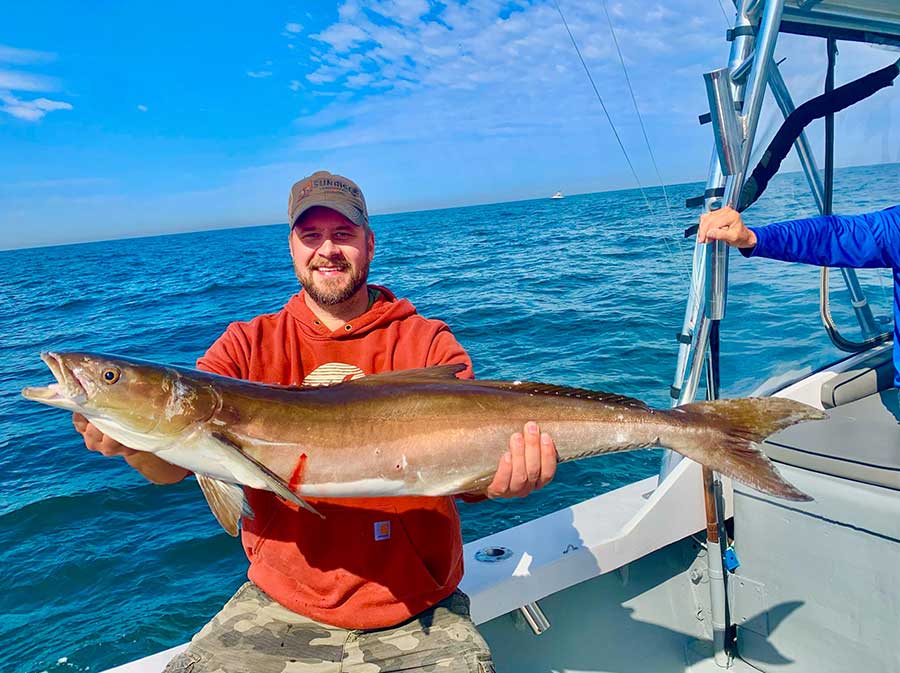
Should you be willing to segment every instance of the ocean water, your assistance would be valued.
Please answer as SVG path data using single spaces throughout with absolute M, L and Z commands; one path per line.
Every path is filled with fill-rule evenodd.
M 89 349 L 190 366 L 231 321 L 278 310 L 297 289 L 286 245 L 287 226 L 279 225 L 0 252 L 0 561 L 4 580 L 0 598 L 0 671 L 98 671 L 182 642 L 202 626 L 243 581 L 247 563 L 239 543 L 217 527 L 193 479 L 170 487 L 150 485 L 122 462 L 85 451 L 67 413 L 25 401 L 18 395 L 22 387 L 51 381 L 38 352 L 49 349 Z M 696 220 L 696 211 L 684 210 L 684 198 L 703 192 L 700 183 L 668 187 L 669 211 L 661 190 L 634 190 L 373 217 L 377 243 L 371 279 L 412 300 L 422 314 L 446 320 L 471 354 L 479 377 L 538 380 L 618 392 L 666 407 L 686 297 L 692 240 L 684 240 L 682 230 Z M 829 342 L 819 322 L 817 269 L 732 258 L 729 310 L 722 326 L 723 394 L 747 394 L 767 378 L 819 367 L 842 356 Z M 657 473 L 659 452 L 641 451 L 561 465 L 555 483 L 525 500 L 460 505 L 465 540 L 471 540 Z M 900 194 L 900 164 L 838 171 L 836 211 L 857 212 L 893 205 Z M 778 177 L 747 217 L 752 224 L 813 213 L 813 205 L 800 174 Z M 865 285 L 883 313 L 890 305 L 890 286 L 883 275 L 869 274 Z M 837 318 L 850 325 L 845 293 L 835 293 Z

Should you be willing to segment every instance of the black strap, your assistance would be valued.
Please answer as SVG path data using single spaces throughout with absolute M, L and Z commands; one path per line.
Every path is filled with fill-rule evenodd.
M 762 195 L 771 179 L 777 172 L 783 160 L 789 152 L 794 142 L 808 125 L 814 120 L 839 111 L 865 99 L 883 88 L 891 85 L 900 72 L 900 61 L 890 65 L 814 98 L 804 103 L 788 116 L 765 151 L 760 161 L 743 187 L 737 209 L 740 213 L 750 206 Z
M 698 207 L 703 205 L 705 201 L 705 196 L 701 195 L 701 196 L 692 197 L 685 199 L 685 208 L 693 208 Z
M 712 119 L 711 113 L 707 112 L 698 116 L 698 120 L 700 125 L 704 125 L 708 123 L 711 123 Z M 736 112 L 741 113 L 743 108 L 743 101 L 734 101 L 734 108 Z
M 697 207 L 703 205 L 706 199 L 709 198 L 720 197 L 724 195 L 724 186 L 711 189 L 706 189 L 703 195 L 695 197 L 691 197 L 685 200 L 685 207 L 690 208 Z
M 756 28 L 753 26 L 741 26 L 731 29 L 727 29 L 726 34 L 726 40 L 731 43 L 736 37 L 743 36 L 752 36 L 756 34 Z

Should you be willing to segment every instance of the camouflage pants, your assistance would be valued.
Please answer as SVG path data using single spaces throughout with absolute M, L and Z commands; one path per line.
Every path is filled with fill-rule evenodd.
M 344 629 L 320 623 L 292 612 L 271 599 L 251 582 L 246 582 L 223 608 L 192 640 L 186 651 L 174 658 L 166 667 L 164 673 L 390 673 L 396 671 L 430 673 L 494 673 L 488 648 L 469 616 L 469 599 L 461 592 L 456 592 L 430 609 L 395 627 L 368 631 Z

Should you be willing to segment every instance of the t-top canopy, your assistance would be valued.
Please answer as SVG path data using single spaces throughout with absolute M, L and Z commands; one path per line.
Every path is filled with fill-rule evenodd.
M 896 0 L 785 0 L 781 31 L 791 33 L 822 36 L 848 40 L 900 45 L 900 2 Z

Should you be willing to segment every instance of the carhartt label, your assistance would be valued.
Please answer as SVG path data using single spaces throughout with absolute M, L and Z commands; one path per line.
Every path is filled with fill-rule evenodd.
M 389 521 L 383 521 L 375 522 L 374 527 L 374 537 L 376 541 L 386 540 L 390 538 L 391 534 L 391 522 Z

